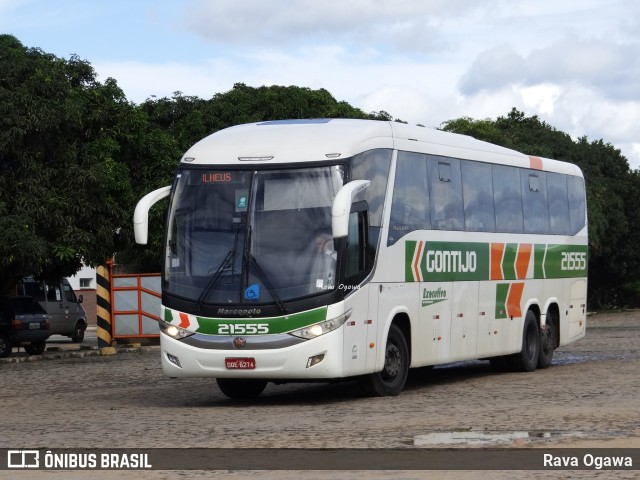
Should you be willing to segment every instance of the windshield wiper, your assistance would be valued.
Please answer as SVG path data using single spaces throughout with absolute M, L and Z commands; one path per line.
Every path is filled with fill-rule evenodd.
M 227 254 L 217 268 L 215 273 L 211 277 L 199 297 L 196 303 L 196 309 L 200 309 L 202 305 L 207 297 L 211 292 L 219 280 L 222 276 L 223 271 L 229 267 L 233 268 L 233 259 L 235 258 L 236 250 L 232 248 Z
M 248 263 L 254 267 L 258 277 L 263 283 L 271 295 L 277 305 L 283 313 L 287 313 L 288 311 L 270 281 L 268 277 L 264 272 L 253 255 L 250 251 L 245 251 L 245 259 Z

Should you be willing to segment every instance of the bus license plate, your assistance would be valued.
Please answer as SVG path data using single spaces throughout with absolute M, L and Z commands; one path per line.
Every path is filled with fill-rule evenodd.
M 225 364 L 227 369 L 247 369 L 251 370 L 256 368 L 255 358 L 248 357 L 238 358 L 234 358 L 227 357 L 225 360 Z

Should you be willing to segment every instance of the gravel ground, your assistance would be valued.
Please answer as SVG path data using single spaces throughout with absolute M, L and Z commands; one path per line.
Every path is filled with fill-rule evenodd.
M 105 357 L 90 351 L 84 355 L 50 352 L 37 361 L 0 362 L 0 396 L 4 414 L 0 436 L 0 448 L 150 448 L 154 447 L 255 448 L 379 448 L 495 446 L 513 448 L 640 448 L 640 381 L 640 311 L 590 315 L 586 339 L 557 351 L 551 368 L 530 373 L 495 373 L 486 362 L 467 362 L 425 371 L 412 371 L 406 389 L 399 397 L 364 398 L 354 383 L 269 385 L 261 398 L 247 402 L 230 401 L 220 393 L 212 379 L 170 379 L 162 376 L 158 347 L 143 347 Z M 185 471 L 119 472 L 0 472 L 0 478 L 212 478 L 212 472 Z M 426 472 L 331 472 L 309 471 L 303 478 L 426 478 Z M 300 472 L 264 471 L 216 471 L 215 478 L 300 478 Z M 429 472 L 428 478 L 486 478 L 488 471 Z M 518 472 L 517 478 L 574 478 L 571 471 L 542 472 Z M 580 472 L 580 478 L 638 478 L 637 472 Z M 514 478 L 513 472 L 490 472 L 493 478 Z

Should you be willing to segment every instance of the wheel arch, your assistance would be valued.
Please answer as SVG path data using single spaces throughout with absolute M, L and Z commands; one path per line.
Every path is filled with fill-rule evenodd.
M 405 338 L 408 350 L 409 356 L 409 365 L 411 365 L 412 353 L 412 346 L 411 323 L 410 318 L 407 312 L 400 312 L 395 314 L 392 320 L 389 325 L 389 329 L 392 325 L 396 325 L 402 332 Z M 388 328 L 387 330 L 387 336 L 388 334 Z
M 534 314 L 539 327 L 542 327 L 543 317 L 541 309 L 537 301 L 532 301 L 532 302 L 528 304 L 524 312 L 525 317 L 528 311 L 532 311 Z M 524 320 L 524 315 L 523 318 Z
M 409 365 L 411 365 L 412 351 L 412 337 L 411 318 L 407 309 L 400 307 L 395 307 L 390 313 L 382 331 L 378 330 L 378 346 L 381 348 L 377 348 L 375 371 L 378 371 L 382 369 L 385 361 L 385 347 L 391 326 L 395 324 L 401 331 L 404 335 L 408 350 L 409 358 Z

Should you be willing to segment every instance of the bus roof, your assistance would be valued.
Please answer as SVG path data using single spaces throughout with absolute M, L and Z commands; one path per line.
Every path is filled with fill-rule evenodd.
M 183 156 L 182 162 L 197 165 L 244 165 L 285 164 L 344 159 L 365 151 L 378 148 L 394 149 L 532 168 L 582 176 L 578 166 L 558 161 L 528 156 L 520 152 L 462 135 L 428 128 L 387 121 L 345 119 L 309 119 L 305 120 L 280 120 L 238 125 L 215 132 L 193 145 Z

